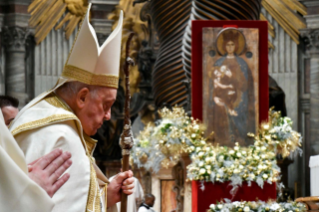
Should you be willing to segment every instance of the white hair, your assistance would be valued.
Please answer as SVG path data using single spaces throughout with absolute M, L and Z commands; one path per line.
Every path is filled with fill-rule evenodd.
M 89 85 L 76 81 L 71 81 L 73 82 L 68 82 L 63 85 L 57 89 L 57 91 L 63 93 L 64 96 L 68 98 L 72 98 L 82 89 L 86 87 L 87 88 L 88 88 L 93 98 L 96 98 L 97 96 L 97 91 L 101 88 L 102 88 L 101 86 L 97 86 Z

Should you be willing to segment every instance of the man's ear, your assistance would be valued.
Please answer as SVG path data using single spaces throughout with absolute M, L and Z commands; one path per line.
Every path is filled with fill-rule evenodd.
M 77 94 L 76 97 L 76 104 L 79 109 L 82 109 L 85 105 L 85 104 L 88 99 L 89 94 L 90 92 L 88 88 L 86 87 L 85 87 L 81 89 L 80 90 Z

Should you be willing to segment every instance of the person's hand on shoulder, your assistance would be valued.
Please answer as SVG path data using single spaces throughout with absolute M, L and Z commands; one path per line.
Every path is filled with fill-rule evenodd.
M 47 194 L 51 197 L 66 183 L 70 176 L 68 173 L 65 174 L 61 177 L 62 174 L 70 167 L 72 163 L 71 159 L 71 153 L 67 152 L 63 153 L 61 149 L 56 149 L 50 153 L 32 162 L 28 166 L 29 177 L 47 192 Z

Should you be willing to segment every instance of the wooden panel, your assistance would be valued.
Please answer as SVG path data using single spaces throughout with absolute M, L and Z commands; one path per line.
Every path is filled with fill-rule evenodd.
M 173 190 L 174 184 L 175 186 L 175 181 L 173 180 L 161 180 L 161 212 L 169 212 L 175 209 L 176 209 L 177 204 L 176 199 L 176 194 Z

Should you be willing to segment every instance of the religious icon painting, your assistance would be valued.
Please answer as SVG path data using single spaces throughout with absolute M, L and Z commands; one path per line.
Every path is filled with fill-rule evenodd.
M 200 49 L 202 59 L 194 62 L 198 64 L 192 64 L 192 77 L 194 81 L 192 84 L 192 96 L 200 92 L 202 96 L 200 103 L 194 109 L 194 97 L 192 100 L 192 111 L 196 118 L 200 118 L 207 127 L 207 137 L 211 132 L 215 132 L 208 140 L 221 145 L 232 146 L 237 142 L 243 146 L 251 144 L 254 141 L 246 135 L 249 133 L 255 133 L 261 121 L 267 119 L 268 110 L 268 70 L 259 65 L 266 63 L 263 58 L 262 61 L 260 51 L 263 50 L 260 38 L 260 28 L 250 27 L 242 27 L 238 24 L 215 27 L 201 27 L 201 34 L 196 34 L 201 37 L 201 41 L 195 49 Z M 194 79 L 194 70 L 199 70 L 193 68 L 201 62 L 201 76 Z M 197 112 L 193 110 L 201 110 L 201 117 L 196 117 Z M 194 85 L 197 87 L 194 93 Z M 266 88 L 265 85 L 265 80 L 267 80 Z M 268 40 L 265 40 L 266 44 L 268 44 Z M 267 108 L 263 105 L 267 103 Z

